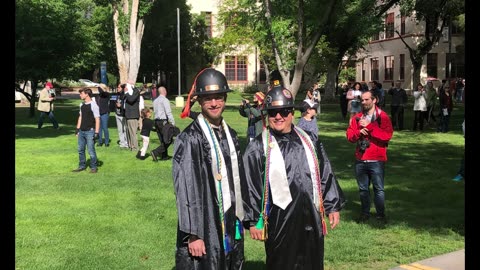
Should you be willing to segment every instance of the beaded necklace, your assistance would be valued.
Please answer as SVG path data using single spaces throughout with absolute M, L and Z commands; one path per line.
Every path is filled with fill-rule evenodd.
M 220 156 L 220 151 L 216 137 L 210 123 L 204 118 L 205 123 L 208 129 L 213 142 L 213 146 L 215 151 L 215 161 L 217 165 L 217 172 L 212 172 L 215 173 L 215 180 L 217 180 L 217 184 L 218 204 L 220 220 L 222 225 L 222 230 L 223 242 L 225 253 L 231 252 L 231 247 L 229 238 L 226 232 L 226 222 L 224 216 L 224 208 L 223 201 L 222 186 L 221 184 L 222 180 L 222 176 L 221 172 L 222 164 Z M 223 129 L 223 122 L 220 124 Z
M 315 171 L 317 183 L 318 196 L 319 200 L 319 211 L 321 215 L 322 225 L 322 231 L 325 236 L 327 233 L 327 228 L 325 220 L 325 212 L 323 202 L 321 186 L 321 177 L 319 168 L 318 157 L 315 149 L 313 146 L 313 144 L 306 133 L 302 130 L 299 128 L 295 127 L 296 132 L 304 143 L 309 149 L 308 153 L 306 154 L 311 154 L 315 163 Z

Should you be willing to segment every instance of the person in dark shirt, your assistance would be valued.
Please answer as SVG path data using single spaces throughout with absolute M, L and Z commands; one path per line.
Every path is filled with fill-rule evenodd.
M 153 120 L 151 119 L 152 113 L 152 111 L 148 108 L 144 108 L 141 113 L 142 117 L 142 123 L 143 121 L 142 128 L 140 134 L 143 142 L 141 150 L 137 152 L 136 158 L 143 160 L 146 158 L 146 153 L 148 149 L 150 132 L 155 129 Z
M 399 131 L 404 129 L 404 108 L 408 100 L 406 92 L 401 86 L 401 81 L 397 81 L 394 88 L 389 89 L 388 94 L 392 96 L 391 103 L 391 115 L 392 125 L 394 129 Z
M 79 172 L 86 169 L 86 162 L 85 147 L 87 147 L 90 157 L 90 173 L 97 173 L 97 158 L 95 148 L 95 141 L 98 137 L 100 125 L 100 117 L 99 108 L 95 101 L 92 100 L 92 90 L 88 88 L 83 88 L 79 90 L 80 98 L 84 101 L 80 105 L 80 110 L 77 122 L 75 135 L 77 136 L 78 140 L 79 167 L 71 172 Z
M 109 114 L 110 112 L 109 105 L 110 99 L 109 92 L 104 90 L 107 90 L 107 86 L 103 84 L 102 84 L 98 87 L 99 95 L 98 103 L 100 114 L 100 128 L 99 137 L 98 141 L 97 146 L 101 147 L 104 143 L 107 148 L 109 145 L 110 141 L 108 127 Z

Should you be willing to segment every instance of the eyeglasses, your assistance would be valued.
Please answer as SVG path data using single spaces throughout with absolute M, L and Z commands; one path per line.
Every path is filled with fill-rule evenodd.
M 291 112 L 292 114 L 293 109 L 286 109 L 284 108 L 282 109 L 268 110 L 267 112 L 269 117 L 274 117 L 278 114 L 279 114 L 283 117 L 287 117 Z

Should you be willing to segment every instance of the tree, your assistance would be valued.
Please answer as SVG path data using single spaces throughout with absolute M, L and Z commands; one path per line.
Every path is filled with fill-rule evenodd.
M 259 48 L 262 61 L 279 70 L 285 87 L 289 88 L 295 96 L 303 81 L 308 84 L 318 81 L 321 72 L 326 72 L 333 75 L 327 76 L 327 96 L 333 96 L 340 65 L 345 54 L 349 53 L 353 55 L 358 48 L 367 43 L 369 36 L 380 29 L 382 20 L 380 15 L 399 0 L 382 1 L 380 6 L 376 6 L 378 1 L 370 0 L 306 1 L 302 0 L 292 1 L 275 1 L 265 0 L 260 3 L 253 0 L 238 1 L 226 0 L 219 11 L 223 24 L 233 26 L 225 29 L 224 34 L 215 45 L 223 52 L 229 50 L 239 50 L 232 44 L 244 43 L 253 44 Z
M 145 15 L 149 12 L 155 0 L 113 0 L 112 4 L 113 10 L 114 35 L 120 81 L 123 82 L 131 81 L 136 82 L 140 65 L 140 61 L 141 43 L 145 28 L 144 19 Z
M 413 85 L 417 85 L 420 81 L 420 72 L 424 57 L 438 42 L 442 35 L 443 28 L 458 16 L 465 13 L 464 0 L 427 0 L 423 1 L 403 0 L 400 3 L 402 14 L 409 16 L 415 16 L 418 22 L 425 22 L 424 30 L 424 34 L 417 39 L 412 45 L 408 44 L 398 31 L 395 31 L 401 39 L 408 50 L 413 67 L 413 73 L 412 77 L 413 81 Z
M 93 33 L 94 29 L 83 26 L 89 21 L 87 14 L 93 12 L 95 6 L 91 0 L 76 1 L 72 0 L 17 0 L 15 12 L 15 82 L 21 82 L 32 81 L 32 96 L 26 95 L 30 102 L 30 116 L 34 117 L 35 100 L 38 82 L 44 82 L 48 79 L 63 78 L 75 78 L 93 66 L 101 53 L 99 49 L 100 44 Z M 17 90 L 23 92 L 23 88 Z
M 210 65 L 213 60 L 203 47 L 208 39 L 203 15 L 191 14 L 190 10 L 185 1 L 157 0 L 154 4 L 151 11 L 145 18 L 145 34 L 142 42 L 140 74 L 145 76 L 146 81 L 152 81 L 154 80 L 170 89 L 177 88 L 178 75 L 177 46 L 177 14 L 176 9 L 179 8 L 180 27 L 181 73 L 182 77 L 181 79 L 182 87 L 179 89 L 187 89 L 186 82 L 186 78 L 190 72 L 196 73 L 200 69 Z

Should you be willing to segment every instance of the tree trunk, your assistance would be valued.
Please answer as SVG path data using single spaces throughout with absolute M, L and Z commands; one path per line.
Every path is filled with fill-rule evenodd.
M 331 100 L 335 99 L 335 92 L 337 85 L 337 81 L 338 67 L 331 64 L 329 64 L 327 68 L 327 75 L 325 87 L 325 92 L 323 101 L 324 100 Z
M 32 79 L 34 80 L 31 80 L 32 86 L 31 84 L 32 92 L 32 96 L 31 98 L 30 105 L 29 115 L 32 119 L 35 115 L 35 106 L 37 98 L 37 88 L 38 82 L 36 79 Z
M 144 23 L 143 19 L 138 19 L 138 14 L 139 0 L 133 0 L 130 16 L 130 20 L 128 35 L 128 41 L 122 43 L 122 34 L 119 29 L 119 16 L 129 16 L 129 2 L 128 0 L 121 0 L 121 8 L 115 4 L 113 5 L 114 13 L 113 17 L 115 42 L 120 80 L 121 83 L 125 83 L 129 80 L 136 82 L 140 64 L 140 58 L 141 42 L 144 31 Z

